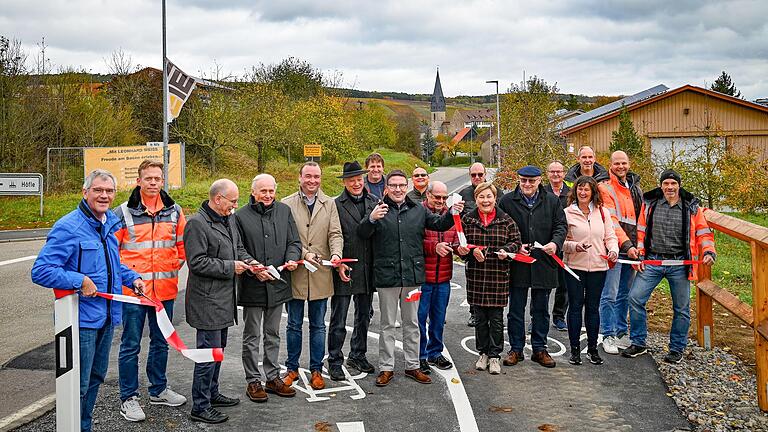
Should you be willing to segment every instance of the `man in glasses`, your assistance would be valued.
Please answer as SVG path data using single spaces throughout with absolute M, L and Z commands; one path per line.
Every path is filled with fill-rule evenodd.
M 570 191 L 570 187 L 564 183 L 564 165 L 558 161 L 554 161 L 547 167 L 547 175 L 549 182 L 545 187 L 546 192 L 551 194 L 558 198 L 563 209 L 567 207 L 568 195 Z M 568 303 L 565 282 L 565 272 L 562 268 L 558 268 L 558 285 L 555 292 L 554 305 L 552 311 L 552 322 L 556 329 L 562 331 L 567 331 L 567 326 L 565 316 L 568 307 Z
M 558 198 L 546 192 L 541 183 L 541 170 L 534 166 L 525 166 L 517 171 L 519 183 L 516 189 L 502 198 L 499 207 L 513 218 L 520 230 L 522 245 L 520 253 L 531 256 L 537 260 L 532 264 L 513 261 L 511 265 L 510 296 L 507 328 L 511 348 L 503 362 L 507 366 L 512 366 L 523 360 L 523 350 L 525 343 L 524 313 L 529 291 L 531 298 L 532 329 L 531 334 L 532 360 L 545 367 L 551 368 L 557 366 L 547 350 L 547 337 L 549 326 L 548 302 L 550 290 L 558 286 L 558 265 L 551 256 L 562 250 L 568 227 L 564 212 Z M 543 248 L 533 248 L 535 243 L 542 244 Z
M 121 322 L 122 308 L 113 302 L 96 296 L 97 292 L 106 293 L 120 293 L 123 285 L 142 291 L 145 287 L 139 275 L 121 263 L 117 239 L 114 234 L 120 228 L 120 220 L 110 209 L 116 193 L 116 179 L 110 172 L 96 169 L 85 178 L 82 190 L 83 198 L 77 208 L 57 221 L 51 230 L 31 270 L 32 281 L 41 286 L 79 294 L 79 316 L 80 415 L 81 431 L 91 431 L 92 415 L 99 389 L 106 376 L 114 327 Z
M 450 281 L 452 277 L 453 263 L 453 249 L 458 242 L 456 230 L 452 228 L 444 232 L 425 229 L 423 245 L 425 260 L 425 282 L 421 287 L 421 295 L 418 312 L 420 335 L 420 368 L 423 373 L 427 374 L 431 373 L 431 365 L 443 370 L 452 368 L 452 363 L 442 355 L 443 347 L 443 333 L 447 308 L 450 297 Z M 432 213 L 442 215 L 448 211 L 446 204 L 448 193 L 447 187 L 442 181 L 432 181 L 427 188 L 427 198 L 423 205 Z
M 381 315 L 381 336 L 379 340 L 379 373 L 375 384 L 382 387 L 388 385 L 394 375 L 395 327 L 398 305 L 401 311 L 403 349 L 406 363 L 405 375 L 420 383 L 431 384 L 431 379 L 419 369 L 419 327 L 417 315 L 419 300 L 413 295 L 425 281 L 425 271 L 423 241 L 425 228 L 437 231 L 446 231 L 453 226 L 452 215 L 447 212 L 441 216 L 430 212 L 420 203 L 416 203 L 405 195 L 408 185 L 406 173 L 395 169 L 387 177 L 388 192 L 380 204 L 367 214 L 358 228 L 358 235 L 364 238 L 372 238 L 375 245 L 374 266 L 374 284 L 379 294 L 379 304 Z M 458 202 L 452 207 L 459 212 L 463 209 L 463 202 Z
M 424 168 L 418 167 L 412 171 L 412 177 L 413 189 L 406 194 L 410 199 L 416 203 L 422 203 L 426 198 L 427 189 L 429 184 L 429 176 L 427 172 Z

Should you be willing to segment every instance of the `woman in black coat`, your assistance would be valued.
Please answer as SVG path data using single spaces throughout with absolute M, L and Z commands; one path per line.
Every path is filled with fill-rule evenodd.
M 477 208 L 464 216 L 462 224 L 469 244 L 483 247 L 470 249 L 460 246 L 457 251 L 467 263 L 466 271 L 467 285 L 467 302 L 473 307 L 477 323 L 475 327 L 476 347 L 480 355 L 476 363 L 476 370 L 488 369 L 491 374 L 500 374 L 500 355 L 503 351 L 503 310 L 508 300 L 510 269 L 507 259 L 510 253 L 516 253 L 520 247 L 520 234 L 514 221 L 502 211 L 496 208 L 496 187 L 486 182 L 477 186 L 474 191 Z

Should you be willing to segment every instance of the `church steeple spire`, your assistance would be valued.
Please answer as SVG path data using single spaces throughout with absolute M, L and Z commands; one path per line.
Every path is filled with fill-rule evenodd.
M 431 112 L 445 112 L 446 110 L 445 98 L 444 98 L 440 80 L 439 71 L 438 67 L 437 71 L 435 84 L 433 93 L 431 99 Z

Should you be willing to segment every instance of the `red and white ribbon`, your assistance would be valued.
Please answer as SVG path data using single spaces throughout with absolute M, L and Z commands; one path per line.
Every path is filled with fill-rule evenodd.
M 468 243 L 462 226 L 460 214 L 451 208 L 450 212 L 451 212 L 459 242 L 459 246 L 467 247 Z M 446 205 L 450 207 L 455 203 L 462 201 L 461 195 L 455 193 L 446 201 Z
M 156 311 L 156 317 L 158 326 L 169 345 L 178 351 L 184 356 L 196 363 L 217 362 L 222 362 L 224 357 L 222 348 L 189 349 L 182 341 L 172 324 L 161 302 L 152 301 L 146 297 L 136 297 L 119 294 L 113 294 L 97 292 L 96 295 L 106 299 L 126 303 L 137 304 L 150 307 L 154 307 Z
M 409 292 L 405 300 L 407 302 L 414 302 L 419 300 L 421 295 L 421 291 L 417 288 Z
M 611 264 L 619 263 L 633 265 L 638 265 L 642 264 L 646 265 L 665 266 L 673 266 L 690 265 L 701 264 L 704 262 L 701 260 L 636 260 L 618 259 L 615 263 L 611 263 L 606 255 L 601 255 L 601 257 L 609 262 L 609 266 L 614 267 Z
M 358 259 L 352 258 L 339 258 L 341 259 L 329 260 L 323 260 L 322 259 L 321 264 L 325 266 L 337 267 L 341 264 L 346 263 L 358 262 Z
M 503 251 L 499 251 L 495 252 L 497 255 L 502 253 L 503 252 L 507 254 L 508 258 L 520 262 L 531 264 L 537 261 L 536 260 L 536 259 L 526 255 L 508 252 L 501 250 Z
M 319 269 L 307 260 L 299 260 L 294 262 L 298 265 L 304 265 L 304 266 L 310 273 L 314 273 Z M 281 271 L 289 264 L 287 263 L 286 263 L 276 268 L 278 269 L 277 270 Z
M 580 281 L 580 279 L 578 275 L 559 258 L 556 254 L 551 254 L 553 255 L 549 255 L 557 264 L 576 279 Z M 535 248 L 543 249 L 545 247 L 537 241 L 533 243 Z

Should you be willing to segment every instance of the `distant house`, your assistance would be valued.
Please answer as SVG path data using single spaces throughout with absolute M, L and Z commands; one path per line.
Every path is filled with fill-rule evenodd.
M 492 127 L 496 121 L 496 113 L 495 109 L 472 109 L 470 110 L 456 110 L 453 115 L 450 122 L 449 131 L 450 133 L 455 134 L 465 128 L 469 128 L 473 127 L 479 129 Z
M 612 132 L 618 129 L 619 116 L 623 108 L 627 110 L 639 135 L 644 138 L 647 146 L 654 154 L 674 144 L 683 149 L 694 146 L 709 136 L 715 135 L 725 140 L 728 150 L 741 151 L 749 147 L 757 151 L 762 160 L 768 160 L 768 107 L 688 84 L 670 91 L 666 86 L 660 85 L 574 117 L 561 120 L 556 127 L 571 152 L 584 145 L 590 145 L 598 152 L 608 152 Z

